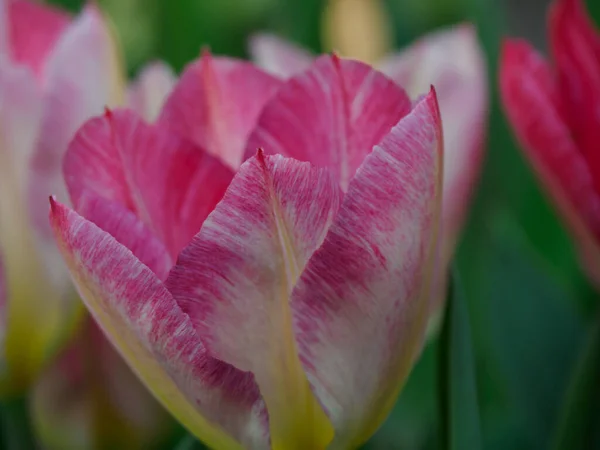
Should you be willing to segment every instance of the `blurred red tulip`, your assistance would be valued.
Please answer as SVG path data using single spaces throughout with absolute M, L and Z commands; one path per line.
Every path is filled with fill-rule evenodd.
M 513 129 L 542 184 L 572 233 L 576 245 L 580 252 L 583 265 L 593 282 L 600 288 L 600 154 L 598 150 L 600 139 L 600 35 L 587 15 L 582 0 L 556 0 L 551 6 L 549 18 L 549 32 L 553 63 L 549 63 L 524 40 L 508 39 L 503 46 L 500 64 L 500 90 L 505 110 Z

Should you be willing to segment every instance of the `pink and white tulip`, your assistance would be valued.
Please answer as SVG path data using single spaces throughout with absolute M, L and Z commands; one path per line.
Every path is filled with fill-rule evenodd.
M 379 62 L 378 66 L 381 71 L 405 89 L 413 100 L 428 91 L 430 85 L 435 86 L 439 101 L 444 132 L 444 165 L 441 267 L 447 267 L 451 262 L 460 233 L 466 219 L 475 184 L 478 178 L 483 158 L 484 141 L 488 109 L 486 72 L 483 52 L 478 43 L 475 28 L 470 25 L 465 24 L 427 34 L 401 52 L 389 55 Z M 251 38 L 249 49 L 254 60 L 266 70 L 284 79 L 308 69 L 315 57 L 304 49 L 268 34 L 260 34 Z M 295 119 L 290 114 L 281 117 L 277 126 L 284 128 Z M 442 282 L 434 308 L 440 305 L 445 296 L 444 284 Z M 310 155 L 306 155 L 308 161 L 314 161 Z
M 43 206 L 48 192 L 65 192 L 60 168 L 62 156 L 73 133 L 89 117 L 100 112 L 105 104 L 119 100 L 122 83 L 119 74 L 115 46 L 107 26 L 96 6 L 90 5 L 75 19 L 56 9 L 25 0 L 0 0 L 0 268 L 0 297 L 2 304 L 0 322 L 0 396 L 25 389 L 71 333 L 82 312 L 52 237 Z
M 157 120 L 164 103 L 172 91 L 176 83 L 177 79 L 175 75 L 170 67 L 161 62 L 154 62 L 146 66 L 130 86 L 127 93 L 127 104 L 141 115 L 146 121 L 153 122 Z
M 51 198 L 50 220 L 58 243 L 82 298 L 100 326 L 145 384 L 180 422 L 212 448 L 289 449 L 355 448 L 371 436 L 387 416 L 422 346 L 428 317 L 440 211 L 442 164 L 442 130 L 436 97 L 433 91 L 413 105 L 400 87 L 365 64 L 326 56 L 318 59 L 306 73 L 283 84 L 266 104 L 256 131 L 255 104 L 248 96 L 269 93 L 271 89 L 245 90 L 238 83 L 263 84 L 269 77 L 248 64 L 229 60 L 222 65 L 231 76 L 217 80 L 219 103 L 208 86 L 221 65 L 206 56 L 188 69 L 203 76 L 183 76 L 156 124 L 148 125 L 130 111 L 113 111 L 84 124 L 66 154 L 64 169 L 74 211 Z M 295 127 L 282 120 L 276 139 L 265 139 L 234 175 L 231 166 L 238 166 L 244 151 L 266 133 L 266 116 L 274 126 L 286 114 L 295 118 Z M 316 165 L 296 160 L 313 154 Z
M 75 19 L 60 10 L 25 0 L 0 0 L 0 343 L 0 396 L 20 394 L 31 386 L 36 429 L 45 448 L 93 448 L 89 443 L 98 437 L 93 431 L 102 420 L 119 421 L 123 429 L 128 423 L 133 432 L 129 436 L 139 436 L 142 427 L 146 437 L 156 437 L 160 429 L 153 421 L 160 417 L 166 425 L 165 413 L 106 342 L 99 338 L 86 351 L 102 369 L 95 373 L 101 380 L 90 376 L 90 372 L 73 369 L 87 367 L 88 363 L 77 343 L 69 345 L 67 358 L 57 354 L 78 328 L 83 311 L 51 233 L 46 214 L 48 192 L 65 192 L 62 171 L 62 157 L 75 131 L 87 119 L 102 112 L 106 105 L 123 103 L 125 93 L 115 42 L 103 17 L 95 6 L 90 5 Z M 149 67 L 131 89 L 132 103 L 148 118 L 155 117 L 169 84 L 168 72 L 158 64 Z M 113 407 L 99 409 L 98 388 L 103 386 L 108 395 L 100 400 Z M 114 394 L 128 393 L 119 403 Z M 136 448 L 130 439 L 122 448 Z M 87 325 L 85 331 L 75 336 L 77 340 L 90 331 Z M 70 401 L 60 401 L 66 392 Z M 75 364 L 65 365 L 65 358 Z

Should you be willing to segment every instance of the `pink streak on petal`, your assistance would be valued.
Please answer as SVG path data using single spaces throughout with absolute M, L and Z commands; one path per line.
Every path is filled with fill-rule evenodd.
M 149 125 L 140 120 L 134 112 L 127 110 L 117 110 L 104 116 L 90 120 L 78 132 L 70 145 L 64 160 L 64 174 L 75 209 L 79 208 L 82 192 L 90 191 L 101 197 L 118 202 L 136 214 L 166 245 L 173 259 L 199 230 L 204 220 L 220 200 L 233 175 L 231 170 L 190 142 L 173 134 L 159 125 Z
M 341 193 L 335 179 L 325 170 L 278 155 L 266 157 L 260 152 L 243 164 L 223 199 L 191 243 L 181 254 L 166 283 L 181 307 L 188 314 L 209 350 L 214 356 L 239 368 L 253 372 L 268 409 L 274 448 L 288 441 L 293 448 L 311 448 L 331 439 L 331 426 L 311 393 L 298 357 L 291 324 L 289 296 L 307 260 L 322 241 L 340 203 Z
M 241 163 L 246 141 L 265 103 L 269 100 L 282 82 L 247 62 L 226 57 L 213 57 L 206 51 L 199 60 L 189 65 L 185 70 L 163 109 L 159 121 L 167 125 L 174 131 L 191 140 L 214 156 L 218 157 L 232 168 L 237 169 Z
M 430 84 L 435 86 L 440 106 L 444 135 L 443 233 L 440 264 L 443 273 L 451 262 L 460 233 L 467 216 L 482 164 L 488 107 L 488 92 L 484 53 L 479 44 L 475 27 L 471 24 L 465 23 L 429 33 L 405 49 L 387 58 L 381 65 L 381 70 L 406 89 L 413 99 L 428 91 Z M 439 292 L 433 306 L 434 311 L 440 309 L 446 297 L 445 275 L 440 279 Z
M 309 70 L 288 80 L 264 109 L 246 147 L 246 157 L 252 155 L 259 148 L 263 148 L 267 154 L 280 154 L 310 162 L 320 167 L 327 167 L 334 173 L 344 190 L 365 157 L 399 119 L 410 111 L 410 101 L 403 90 L 390 80 L 367 65 L 359 62 L 326 55 L 318 58 Z
M 426 328 L 430 297 L 430 266 L 433 260 L 435 233 L 441 166 L 442 139 L 440 117 L 433 92 L 419 103 L 411 113 L 399 122 L 366 159 L 351 182 L 339 212 L 322 245 L 310 259 L 292 295 L 295 328 L 301 357 L 316 394 L 324 405 L 336 429 L 335 448 L 355 448 L 370 436 L 387 415 L 420 350 Z
M 50 220 L 58 243 L 82 298 L 109 339 L 140 378 L 155 395 L 186 426 L 196 433 L 204 431 L 201 436 L 209 446 L 222 445 L 222 435 L 213 428 L 219 427 L 248 448 L 266 448 L 265 421 L 259 395 L 251 375 L 215 360 L 208 355 L 187 315 L 183 313 L 160 280 L 127 249 L 108 234 L 70 209 L 51 199 Z M 212 424 L 208 427 L 201 416 Z M 136 243 L 133 247 L 141 247 L 144 243 Z
M 270 325 L 262 304 L 267 301 L 274 302 L 280 295 L 281 291 L 290 293 L 307 260 L 322 241 L 339 205 L 341 194 L 334 180 L 327 172 L 313 168 L 309 164 L 277 156 L 255 156 L 243 164 L 219 205 L 206 221 L 200 232 L 182 252 L 166 284 L 184 311 L 188 314 L 210 349 L 219 357 L 247 370 L 261 363 L 256 355 L 261 349 L 256 347 Z
M 166 279 L 168 274 L 174 263 L 166 247 L 135 214 L 119 203 L 100 197 L 85 191 L 78 201 L 78 213 L 112 236 L 118 242 L 126 247 L 162 281 Z

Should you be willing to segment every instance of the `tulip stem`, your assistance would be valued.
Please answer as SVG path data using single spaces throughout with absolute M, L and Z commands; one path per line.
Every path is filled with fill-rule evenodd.
M 27 396 L 18 397 L 7 399 L 0 403 L 1 430 L 2 450 L 32 450 L 36 449 L 35 437 L 31 426 Z
M 600 313 L 592 324 L 587 338 L 582 347 L 567 387 L 562 408 L 558 420 L 552 447 L 553 450 L 573 450 L 590 448 L 593 432 L 596 424 L 593 420 L 597 417 L 600 392 L 598 381 L 600 374 Z

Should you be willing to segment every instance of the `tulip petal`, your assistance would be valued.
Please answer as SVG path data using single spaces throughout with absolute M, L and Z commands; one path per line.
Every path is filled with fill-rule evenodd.
M 416 105 L 413 111 L 398 123 L 366 159 L 351 182 L 338 214 L 323 243 L 309 261 L 292 295 L 292 306 L 300 356 L 315 392 L 331 418 L 336 431 L 336 438 L 330 448 L 356 448 L 372 435 L 389 413 L 414 362 L 420 352 L 427 324 L 440 211 L 442 171 L 442 132 L 437 102 L 433 91 Z
M 40 4 L 36 2 L 25 0 L 12 1 L 8 0 L 7 5 L 10 52 L 13 60 L 32 69 L 38 78 L 43 79 L 43 73 L 46 61 L 60 37 L 69 25 L 70 19 L 69 15 L 55 7 Z
M 584 38 L 593 50 L 598 61 L 600 61 L 600 32 L 596 26 L 590 12 L 586 11 L 586 2 L 579 0 L 559 0 L 562 2 L 562 6 L 567 10 L 566 12 L 572 16 L 572 20 L 580 27 L 578 31 L 582 33 Z
M 76 135 L 70 145 L 64 160 L 64 173 L 73 204 L 79 209 L 82 195 L 87 191 L 122 204 L 136 214 L 167 246 L 173 259 L 199 230 L 204 220 L 221 199 L 233 175 L 232 171 L 215 158 L 203 152 L 200 148 L 157 125 L 149 125 L 140 120 L 133 111 L 119 110 L 88 121 Z
M 36 253 L 19 258 L 21 251 L 12 258 L 12 254 L 16 249 L 13 240 L 18 232 L 20 243 L 30 241 L 31 235 L 27 220 L 26 212 L 23 207 L 23 197 L 28 175 L 28 166 L 34 143 L 35 136 L 40 123 L 42 98 L 41 91 L 37 88 L 34 76 L 28 69 L 11 65 L 6 59 L 0 59 L 0 304 L 2 309 L 0 331 L 3 340 L 6 331 L 5 314 L 6 299 L 9 292 L 16 288 L 8 285 L 25 265 L 25 259 L 35 259 Z M 29 267 L 20 275 L 29 277 L 31 273 Z M 4 262 L 7 252 L 11 253 L 11 258 Z M 10 270 L 6 265 L 12 261 Z
M 80 343 L 81 339 L 77 339 L 74 344 L 70 346 L 55 359 L 53 364 L 46 370 L 29 393 L 31 399 L 30 404 L 31 421 L 36 437 L 36 441 L 47 450 L 51 450 L 93 447 L 93 434 L 89 428 L 90 417 L 80 398 L 85 395 L 84 385 L 89 379 L 82 364 L 84 354 L 83 347 Z M 64 433 L 65 429 L 69 429 L 69 433 Z
M 478 41 L 475 27 L 470 24 L 462 24 L 430 33 L 401 52 L 389 57 L 380 67 L 383 72 L 406 89 L 412 98 L 416 98 L 428 90 L 430 85 L 435 85 L 440 107 L 443 127 L 445 156 L 444 160 L 443 209 L 442 268 L 450 264 L 460 232 L 465 221 L 474 186 L 479 174 L 483 157 L 483 140 L 488 107 L 487 82 L 484 55 Z M 435 310 L 442 304 L 446 294 L 445 285 L 441 282 L 438 300 L 433 306 Z
M 435 86 L 440 107 L 443 126 L 445 155 L 444 166 L 444 233 L 447 237 L 444 246 L 454 246 L 458 232 L 462 227 L 468 204 L 468 197 L 480 166 L 483 146 L 482 141 L 487 109 L 487 93 L 485 64 L 483 52 L 478 43 L 476 29 L 470 24 L 461 24 L 429 34 L 425 37 L 403 51 L 391 57 L 381 65 L 381 70 L 391 78 L 405 88 L 413 99 L 428 91 L 430 84 Z
M 213 359 L 208 356 L 189 319 L 180 309 L 169 292 L 151 270 L 144 265 L 125 247 L 108 234 L 73 211 L 51 199 L 50 220 L 59 246 L 82 298 L 109 339 L 144 383 L 164 406 L 187 428 L 212 448 L 267 448 L 266 430 L 259 396 L 251 376 Z M 138 239 L 142 240 L 146 237 L 139 234 Z
M 283 79 L 289 78 L 309 68 L 315 58 L 311 53 L 302 48 L 284 40 L 274 35 L 265 33 L 260 33 L 250 37 L 248 49 L 253 61 L 259 66 L 268 72 Z
M 156 62 L 147 66 L 129 88 L 127 104 L 143 117 L 145 121 L 152 122 L 158 118 L 161 109 L 166 99 L 173 89 L 176 82 L 176 77 L 171 68 L 162 62 Z
M 111 235 L 118 242 L 129 249 L 142 263 L 152 270 L 161 281 L 165 280 L 174 263 L 166 247 L 136 215 L 120 203 L 96 196 L 86 191 L 78 200 L 78 213 L 97 226 Z
M 535 171 L 542 182 L 543 187 L 556 204 L 566 223 L 572 230 L 580 247 L 588 250 L 599 248 L 595 241 L 600 235 L 600 197 L 596 190 L 593 177 L 584 157 L 575 143 L 568 127 L 563 120 L 558 108 L 559 100 L 550 69 L 540 55 L 526 42 L 518 40 L 508 40 L 503 45 L 500 70 L 500 91 L 505 111 L 521 144 Z
M 10 39 L 8 25 L 8 7 L 7 2 L 10 0 L 0 0 L 0 58 L 10 58 Z
M 263 147 L 268 154 L 279 154 L 310 162 L 318 166 L 329 168 L 336 176 L 344 190 L 364 158 L 400 118 L 407 114 L 411 107 L 410 101 L 404 91 L 390 80 L 367 65 L 359 62 L 326 55 L 318 58 L 309 70 L 288 80 L 265 107 L 249 140 L 246 149 L 247 157 Z
M 472 24 L 464 23 L 435 31 L 424 36 L 400 52 L 390 55 L 381 62 L 379 66 L 380 70 L 407 90 L 410 96 L 414 98 L 428 91 L 431 84 L 435 84 L 436 92 L 441 96 L 441 91 L 450 90 L 465 78 L 476 80 L 485 75 L 485 71 L 482 51 L 478 44 L 476 29 Z
M 310 255 L 320 244 L 339 205 L 341 194 L 335 179 L 325 171 L 280 155 L 266 157 L 260 152 L 242 165 L 220 204 L 208 218 L 199 233 L 181 254 L 166 283 L 183 310 L 188 313 L 210 353 L 242 370 L 252 371 L 268 409 L 273 449 L 324 448 L 333 436 L 330 424 L 311 392 L 298 357 L 291 322 L 289 299 L 293 287 Z
M 42 94 L 31 71 L 23 66 L 13 67 L 4 60 L 0 60 L 0 255 L 3 259 L 4 294 L 9 298 L 4 317 L 11 317 L 2 327 L 5 343 L 3 347 L 5 354 L 4 363 L 0 371 L 0 396 L 26 388 L 67 333 L 74 315 L 75 303 L 67 303 L 65 286 L 60 284 L 54 276 L 61 269 L 59 264 L 47 264 L 37 244 L 37 238 L 31 226 L 25 200 L 27 183 L 30 178 L 29 165 L 41 119 L 42 109 Z
M 29 196 L 31 214 L 38 230 L 47 238 L 52 238 L 46 214 L 47 208 L 47 197 L 51 193 L 66 199 L 66 192 L 61 169 L 63 156 L 73 135 L 86 119 L 101 113 L 107 104 L 121 103 L 123 95 L 124 80 L 117 74 L 120 70 L 116 53 L 115 44 L 105 21 L 96 7 L 90 4 L 78 17 L 59 40 L 47 63 L 45 71 L 46 83 L 45 89 L 46 95 L 42 128 L 32 163 L 34 174 Z
M 241 163 L 246 140 L 255 123 L 263 106 L 270 98 L 282 82 L 249 63 L 231 58 L 213 57 L 205 51 L 199 61 L 193 63 L 186 68 L 172 94 L 168 99 L 159 119 L 174 131 L 191 140 L 236 170 Z
M 0 170 L 8 171 L 0 178 L 1 182 L 8 176 L 16 182 L 15 186 L 10 188 L 10 191 L 16 189 L 21 197 L 26 188 L 29 175 L 29 166 L 35 144 L 36 137 L 40 127 L 42 112 L 43 95 L 41 90 L 37 85 L 33 74 L 25 67 L 13 65 L 6 60 L 0 58 L 0 121 L 2 145 L 0 149 L 0 158 L 3 158 Z M 2 193 L 8 191 L 9 187 L 4 187 Z
M 442 253 L 445 267 L 450 264 L 459 234 L 463 227 L 482 165 L 488 106 L 488 93 L 486 67 L 483 51 L 479 45 L 475 28 L 469 25 L 463 25 L 439 36 L 449 47 L 446 54 L 455 57 L 453 65 L 446 70 L 439 68 L 439 75 L 437 79 L 432 79 L 432 84 L 436 87 L 442 120 L 444 140 L 444 153 L 443 210 L 442 214 L 443 226 Z M 445 297 L 446 293 L 445 288 L 439 297 Z M 454 76 L 454 82 L 448 80 Z
M 558 0 L 552 6 L 549 17 L 550 38 L 558 74 L 558 82 L 561 94 L 561 107 L 574 139 L 587 160 L 596 181 L 596 189 L 600 191 L 600 155 L 598 151 L 598 143 L 600 139 L 600 118 L 597 112 L 600 101 L 600 34 L 594 30 L 590 20 L 586 17 L 580 0 Z

